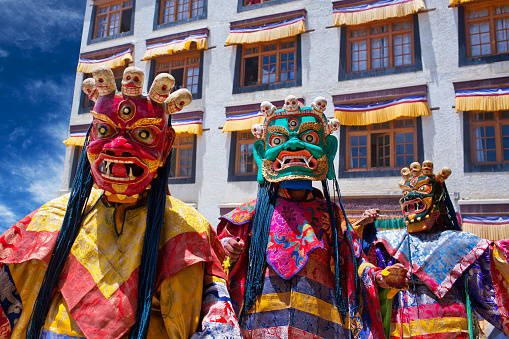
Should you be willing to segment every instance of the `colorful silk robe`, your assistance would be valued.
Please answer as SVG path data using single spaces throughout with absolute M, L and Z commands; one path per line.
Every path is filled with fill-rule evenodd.
M 271 224 L 266 259 L 268 264 L 265 273 L 262 292 L 252 309 L 247 311 L 246 321 L 241 324 L 243 338 L 384 338 L 376 286 L 373 278 L 374 270 L 372 266 L 363 264 L 359 269 L 361 273 L 358 294 L 354 294 L 354 284 L 353 260 L 363 263 L 358 238 L 354 233 L 354 241 L 357 258 L 352 258 L 351 251 L 346 238 L 346 223 L 344 217 L 336 207 L 336 220 L 341 226 L 339 237 L 341 258 L 342 288 L 350 297 L 345 302 L 349 308 L 344 318 L 338 310 L 334 296 L 336 284 L 333 271 L 331 234 L 329 214 L 324 199 L 311 196 L 309 201 L 299 202 L 279 197 L 276 205 Z M 235 311 L 238 315 L 243 305 L 251 227 L 256 201 L 252 201 L 242 205 L 222 218 L 218 228 L 218 232 L 222 240 L 231 237 L 238 237 L 244 240 L 246 246 L 230 274 L 230 291 Z M 352 304 L 360 300 L 359 311 L 355 311 Z
M 397 262 L 401 263 L 408 269 L 412 268 L 413 274 L 407 291 L 400 291 L 392 300 L 392 309 L 390 317 L 390 338 L 469 338 L 465 283 L 467 286 L 473 317 L 476 312 L 496 327 L 502 329 L 501 320 L 495 296 L 490 267 L 490 242 L 469 233 L 456 231 L 446 231 L 428 234 L 422 232 L 409 234 L 405 229 L 380 231 L 376 233 L 377 238 L 370 250 L 368 258 L 379 267 L 384 268 Z M 475 318 L 471 323 L 475 329 Z
M 92 190 L 81 230 L 72 248 L 52 300 L 51 307 L 42 332 L 42 338 L 124 338 L 135 321 L 137 302 L 138 277 L 147 211 L 146 205 L 127 211 L 122 232 L 117 234 L 113 223 L 115 207 L 106 206 L 101 197 L 102 191 Z M 208 223 L 197 211 L 178 200 L 168 196 L 160 244 L 156 282 L 148 338 L 210 338 L 218 334 L 240 339 L 240 331 L 226 287 L 225 276 L 221 266 L 223 251 L 215 233 Z M 65 213 L 68 196 L 63 196 L 50 202 L 21 220 L 0 237 L 0 338 L 25 338 L 26 328 Z
M 506 336 L 509 336 L 509 239 L 497 241 L 492 244 L 491 259 L 491 265 L 493 281 L 496 293 L 497 302 L 502 321 L 503 329 Z

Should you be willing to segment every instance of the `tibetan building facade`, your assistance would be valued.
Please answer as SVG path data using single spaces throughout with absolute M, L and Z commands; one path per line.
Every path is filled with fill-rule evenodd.
M 509 6 L 506 1 L 458 0 L 387 0 L 380 1 L 280 0 L 142 0 L 124 1 L 88 0 L 77 72 L 61 194 L 70 190 L 85 133 L 92 119 L 90 112 L 93 105 L 81 91 L 81 83 L 98 64 L 112 67 L 118 83 L 126 66 L 137 66 L 147 74 L 144 91 L 158 73 L 169 72 L 176 78 L 176 87 L 186 87 L 193 93 L 193 102 L 181 112 L 172 116 L 172 124 L 177 133 L 172 159 L 171 194 L 196 208 L 215 226 L 220 215 L 257 196 L 256 165 L 252 155 L 253 136 L 249 128 L 261 120 L 260 103 L 266 99 L 280 108 L 288 95 L 294 95 L 306 106 L 316 97 L 323 96 L 328 102 L 326 116 L 338 118 L 342 126 L 335 134 L 340 142 L 335 164 L 344 203 L 348 213 L 354 217 L 367 208 L 380 208 L 383 217 L 399 216 L 399 175 L 401 168 L 415 161 L 432 160 L 436 168 L 447 166 L 453 170 L 447 185 L 465 229 L 494 240 L 509 237 L 509 67 Z

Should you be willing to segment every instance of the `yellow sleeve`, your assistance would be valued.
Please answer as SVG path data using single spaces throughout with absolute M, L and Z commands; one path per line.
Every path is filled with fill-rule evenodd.
M 200 324 L 200 314 L 202 306 L 203 281 L 204 277 L 204 263 L 198 263 L 183 269 L 176 274 L 164 280 L 159 288 L 153 308 L 160 308 L 160 316 L 153 312 L 151 318 L 147 338 L 160 338 L 185 339 L 189 338 L 197 331 Z M 156 307 L 158 302 L 161 307 Z

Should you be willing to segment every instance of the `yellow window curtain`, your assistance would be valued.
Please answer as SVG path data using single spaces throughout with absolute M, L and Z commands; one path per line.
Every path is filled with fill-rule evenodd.
M 341 125 L 356 126 L 368 125 L 378 123 L 382 123 L 402 117 L 418 117 L 424 115 L 431 115 L 431 111 L 427 102 L 426 95 L 418 95 L 400 98 L 390 101 L 369 105 L 334 105 L 334 117 L 339 120 Z
M 205 33 L 201 34 L 191 35 L 185 38 L 181 39 L 172 40 L 168 42 L 147 45 L 147 50 L 142 60 L 145 61 L 156 57 L 168 55 L 172 55 L 174 53 L 186 50 L 189 50 L 192 43 L 196 43 L 197 49 L 200 50 L 207 49 L 207 39 L 208 35 Z
M 383 20 L 393 18 L 402 17 L 426 10 L 426 8 L 423 0 L 383 0 L 379 1 L 376 1 L 365 4 L 353 6 L 335 7 L 333 11 L 334 26 L 351 25 L 358 25 L 378 20 Z
M 305 32 L 305 19 L 303 15 L 298 17 L 275 23 L 265 25 L 257 27 L 239 28 L 231 28 L 230 33 L 226 41 L 226 45 L 244 44 L 277 40 L 298 35 Z
M 177 134 L 182 133 L 187 133 L 199 135 L 202 135 L 202 120 L 201 118 L 197 118 L 195 119 L 188 119 L 184 120 L 172 121 L 172 126 L 175 131 Z
M 450 5 L 453 6 L 463 5 L 462 4 L 473 2 L 478 0 L 450 0 Z
M 122 52 L 116 54 L 110 57 L 102 59 L 88 59 L 80 58 L 78 63 L 77 72 L 90 73 L 96 68 L 100 66 L 104 66 L 108 67 L 112 69 L 117 67 L 124 66 L 126 61 L 129 63 L 133 61 L 131 53 L 131 49 L 130 48 Z
M 509 88 L 495 88 L 491 89 L 465 90 L 455 90 L 455 104 L 456 112 L 463 111 L 490 111 L 509 110 Z
M 62 142 L 67 146 L 83 146 L 85 142 L 86 133 L 88 132 L 84 131 L 82 132 L 74 132 L 69 135 L 71 136 Z
M 232 114 L 228 114 L 226 117 L 227 120 L 222 130 L 222 132 L 242 131 L 251 130 L 251 127 L 255 124 L 260 124 L 264 122 L 264 117 L 260 110 L 253 112 Z
M 509 216 L 462 216 L 462 230 L 466 232 L 472 233 L 482 238 L 488 239 L 493 241 L 507 239 L 509 238 Z

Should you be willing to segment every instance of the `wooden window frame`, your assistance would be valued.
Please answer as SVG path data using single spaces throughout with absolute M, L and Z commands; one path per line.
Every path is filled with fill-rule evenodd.
M 206 0 L 160 0 L 158 19 L 157 18 L 158 25 L 164 25 L 185 21 L 189 19 L 198 18 L 205 14 L 206 6 Z M 165 15 L 164 14 L 166 1 L 173 2 L 175 10 L 173 14 L 173 20 L 164 22 Z M 178 11 L 180 4 L 187 1 L 188 9 L 185 13 L 187 13 L 187 17 L 178 19 L 178 14 L 183 12 Z M 201 2 L 201 6 L 193 9 L 193 5 L 196 4 L 200 5 Z
M 352 26 L 347 26 L 346 30 L 347 32 L 346 52 L 347 58 L 347 73 L 356 73 L 374 71 L 399 67 L 412 66 L 415 64 L 414 24 L 411 17 L 407 17 L 403 18 L 372 22 L 364 25 Z M 395 51 L 394 37 L 400 35 L 404 35 L 409 34 L 411 39 L 410 43 L 411 49 L 411 63 L 395 66 L 394 49 Z M 388 37 L 388 52 L 389 66 L 385 67 L 373 68 L 372 48 L 371 45 L 373 39 Z M 366 41 L 366 60 L 367 68 L 363 70 L 353 71 L 351 70 L 352 64 L 352 51 L 351 47 L 352 43 L 359 42 Z M 405 23 L 410 22 L 410 28 L 396 31 L 394 29 L 394 25 L 400 23 Z M 372 29 L 376 27 L 384 26 L 388 25 L 388 32 L 377 33 L 377 34 L 372 33 Z M 359 31 L 366 28 L 366 36 L 351 37 L 351 33 L 354 31 Z
M 372 77 L 422 71 L 422 59 L 420 41 L 419 22 L 417 13 L 403 18 L 392 19 L 381 21 L 377 21 L 367 25 L 351 26 L 342 26 L 340 29 L 340 43 L 339 56 L 338 81 L 348 80 Z M 350 65 L 349 61 L 351 57 L 350 50 L 351 45 L 347 42 L 349 30 L 356 29 L 359 27 L 368 26 L 378 26 L 387 23 L 395 23 L 408 20 L 411 21 L 412 32 L 411 37 L 412 61 L 412 65 L 404 65 L 393 67 L 370 69 L 363 71 L 350 72 Z M 366 59 L 371 63 L 370 56 Z
M 243 176 L 256 175 L 258 170 L 256 162 L 253 154 L 252 166 L 253 164 L 253 170 L 250 172 L 240 173 L 241 149 L 242 145 L 248 145 L 251 144 L 252 146 L 257 139 L 250 131 L 238 131 L 236 134 L 236 140 L 235 163 L 235 175 L 239 176 Z M 247 135 L 247 139 L 242 139 L 243 134 Z M 251 164 L 250 162 L 246 162 L 247 166 Z
M 378 124 L 363 126 L 346 126 L 345 133 L 346 148 L 345 149 L 345 171 L 350 172 L 381 171 L 379 170 L 395 170 L 410 165 L 410 163 L 406 163 L 402 166 L 396 166 L 396 153 L 395 155 L 396 142 L 395 138 L 397 133 L 404 133 L 413 132 L 413 161 L 418 161 L 418 124 L 416 118 L 399 118 L 399 119 L 388 121 L 389 127 L 387 128 L 383 128 L 375 129 L 375 127 L 383 124 Z M 372 166 L 372 136 L 376 134 L 387 134 L 390 136 L 389 151 L 390 158 L 389 162 L 389 166 L 383 167 Z M 366 159 L 367 164 L 366 168 L 351 168 L 351 155 L 350 151 L 352 146 L 350 137 L 354 137 L 356 136 L 366 136 Z M 407 120 L 413 120 L 413 126 L 407 127 L 396 127 L 396 121 L 404 121 Z M 358 127 L 366 128 L 363 130 L 353 130 Z
M 172 157 L 175 162 L 175 174 L 169 178 L 178 178 L 182 179 L 186 178 L 191 178 L 193 170 L 193 159 L 195 154 L 194 143 L 194 134 L 186 133 L 182 133 L 176 135 L 174 143 L 172 146 Z M 191 158 L 190 156 L 191 164 L 188 166 L 181 166 L 180 162 L 182 159 L 180 151 L 184 149 L 188 150 L 191 149 L 192 151 Z M 182 167 L 190 169 L 190 173 L 185 175 L 180 175 L 180 171 Z M 191 141 L 186 143 L 183 143 L 184 140 Z M 184 157 L 187 159 L 188 157 Z
M 133 31 L 132 22 L 132 18 L 134 15 L 134 0 L 124 0 L 118 1 L 96 1 L 95 4 L 97 6 L 95 14 L 94 23 L 93 40 L 119 36 L 123 33 L 129 33 Z M 122 16 L 123 12 L 127 10 L 131 10 L 131 21 L 129 25 L 129 31 L 121 32 Z M 118 32 L 114 33 L 110 33 L 110 29 L 111 17 L 112 14 L 119 14 Z M 107 18 L 106 19 L 105 26 L 106 28 L 104 36 L 98 36 L 99 32 L 99 19 L 103 17 Z M 119 5 L 120 7 L 116 9 L 111 10 L 110 7 Z M 106 9 L 105 13 L 100 11 Z
M 467 58 L 471 58 L 488 57 L 503 54 L 508 54 L 509 50 L 504 52 L 497 52 L 496 29 L 495 20 L 500 19 L 509 19 L 509 11 L 502 14 L 495 14 L 494 12 L 496 7 L 507 5 L 507 2 L 501 1 L 495 1 L 497 2 L 490 3 L 470 4 L 464 6 L 464 29 L 466 48 L 466 54 Z M 490 54 L 482 54 L 482 47 L 481 50 L 481 54 L 474 56 L 472 54 L 472 48 L 470 36 L 470 25 L 473 24 L 481 23 L 484 22 L 489 22 L 490 43 Z M 488 16 L 477 18 L 469 18 L 469 12 L 488 9 Z
M 160 73 L 168 73 L 172 74 L 172 70 L 183 69 L 182 86 L 192 92 L 193 99 L 200 99 L 202 90 L 203 68 L 203 52 L 196 49 L 196 44 L 192 43 L 189 51 L 175 53 L 169 56 L 159 57 L 153 59 L 154 63 L 153 70 L 154 68 L 154 77 Z M 187 87 L 188 74 L 188 69 L 198 69 L 198 75 L 193 75 L 193 77 L 197 77 L 196 90 L 192 87 Z M 181 60 L 184 59 L 184 66 L 172 66 L 171 63 L 177 60 Z M 188 64 L 189 59 L 194 59 L 198 58 L 197 62 L 192 64 Z M 166 68 L 159 68 L 161 64 L 168 63 L 170 65 Z
M 253 154 L 253 171 L 248 173 L 239 173 L 240 161 L 240 151 L 241 145 L 249 144 L 253 144 L 257 139 L 253 136 L 249 130 L 243 131 L 237 131 L 231 132 L 230 157 L 228 173 L 228 182 L 245 181 L 255 181 L 257 178 L 258 168 Z M 242 133 L 247 133 L 250 138 L 244 140 L 240 139 Z
M 175 175 L 169 177 L 169 184 L 186 184 L 195 183 L 196 169 L 196 163 L 197 137 L 195 134 L 185 133 L 176 134 L 175 140 L 172 146 L 172 161 L 175 165 Z M 184 176 L 176 175 L 180 173 L 180 159 L 181 161 L 180 150 L 183 149 L 192 149 L 191 164 L 191 174 Z M 181 144 L 180 141 L 184 138 L 192 138 L 192 143 Z
M 504 148 L 503 143 L 502 126 L 509 126 L 509 111 L 505 111 L 506 118 L 502 116 L 502 111 L 485 112 L 477 111 L 470 111 L 468 113 L 470 141 L 470 154 L 471 164 L 479 166 L 480 165 L 509 165 L 509 159 L 505 160 L 503 156 Z M 476 137 L 475 132 L 476 127 L 486 127 L 490 126 L 494 127 L 494 132 L 496 160 L 494 161 L 477 161 Z M 493 114 L 493 119 L 487 119 L 479 120 L 475 119 L 475 115 L 479 114 L 484 116 L 491 113 Z M 489 149 L 485 148 L 482 150 L 485 151 Z
M 265 7 L 270 6 L 281 4 L 293 1 L 296 1 L 294 0 L 260 0 L 257 2 L 251 2 L 248 0 L 237 0 L 237 12 L 247 11 L 250 10 L 254 10 Z
M 242 45 L 242 53 L 241 64 L 240 81 L 241 87 L 246 87 L 262 85 L 269 85 L 271 84 L 288 82 L 296 80 L 297 50 L 297 39 L 295 37 L 268 42 Z M 262 82 L 263 72 L 263 57 L 276 54 L 276 81 L 264 83 Z M 258 71 L 256 84 L 246 86 L 244 83 L 245 75 L 245 60 L 249 58 L 253 58 L 258 56 Z M 293 62 L 294 66 L 294 78 L 282 81 L 280 80 L 282 72 L 281 69 L 281 55 L 287 53 L 291 53 L 294 52 L 294 58 Z M 288 42 L 293 42 L 295 46 L 282 49 L 281 44 Z M 277 44 L 276 50 L 263 51 L 263 47 L 275 45 L 273 44 Z M 258 48 L 257 53 L 246 54 L 247 49 Z

